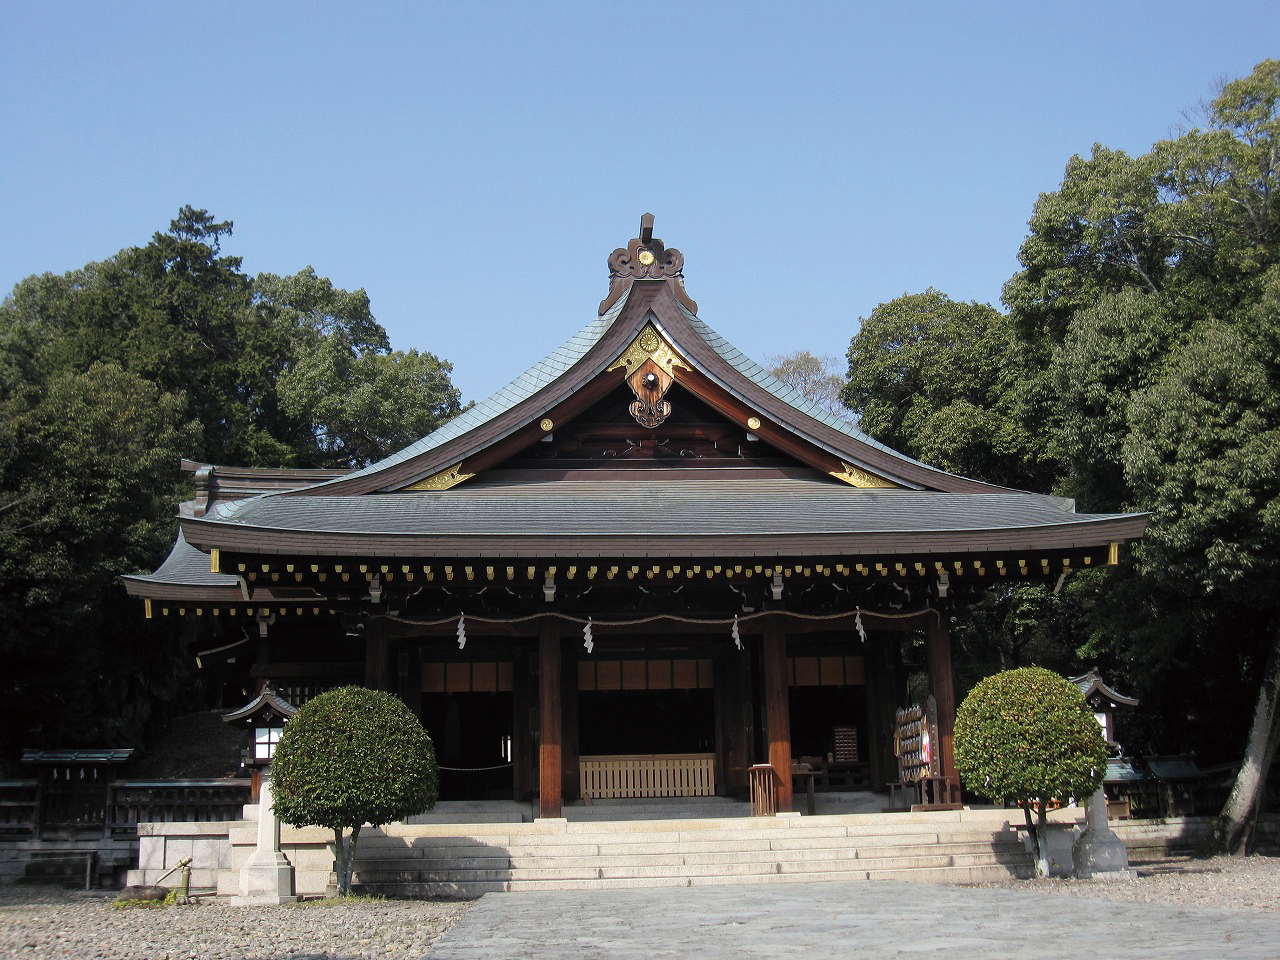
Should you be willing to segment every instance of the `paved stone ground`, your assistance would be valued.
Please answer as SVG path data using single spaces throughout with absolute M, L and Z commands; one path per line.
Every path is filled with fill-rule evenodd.
M 1130 881 L 1038 881 L 965 887 L 891 883 L 790 884 L 487 896 L 435 945 L 430 960 L 588 960 L 655 960 L 694 957 L 704 960 L 747 960 L 751 958 L 964 958 L 968 960 L 1067 960 L 1071 958 L 1195 958 L 1269 960 L 1280 958 L 1280 860 L 1253 857 L 1246 861 L 1219 860 L 1166 865 Z
M 1145 868 L 1135 881 L 1025 881 L 970 887 L 885 883 L 787 884 L 487 896 L 474 904 L 413 901 L 360 901 L 345 904 L 238 907 L 211 901 L 198 906 L 151 909 L 112 907 L 110 899 L 46 887 L 0 887 L 0 957 L 4 960 L 381 960 L 549 960 L 697 958 L 703 960 L 766 958 L 945 958 L 1041 960 L 1159 958 L 1280 959 L 1280 859 L 1255 857 L 1165 864 Z

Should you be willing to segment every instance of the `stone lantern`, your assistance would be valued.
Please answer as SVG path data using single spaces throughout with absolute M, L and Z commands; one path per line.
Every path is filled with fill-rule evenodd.
M 226 722 L 243 726 L 250 732 L 248 745 L 245 750 L 245 764 L 253 768 L 254 790 L 258 808 L 257 842 L 253 853 L 241 868 L 238 902 L 245 904 L 274 904 L 296 900 L 294 867 L 280 849 L 280 824 L 272 808 L 272 796 L 269 766 L 286 723 L 298 710 L 275 693 L 268 684 L 251 702 L 223 717 Z

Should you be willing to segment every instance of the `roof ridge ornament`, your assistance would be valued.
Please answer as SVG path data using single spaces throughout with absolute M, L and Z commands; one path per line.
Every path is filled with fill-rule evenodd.
M 696 316 L 698 306 L 685 291 L 683 273 L 684 257 L 677 249 L 665 247 L 662 241 L 653 237 L 654 215 L 646 212 L 641 219 L 639 236 L 629 241 L 628 246 L 618 248 L 609 256 L 610 282 L 609 295 L 600 303 L 599 312 L 601 316 L 621 298 L 635 280 L 666 280 L 678 301 Z

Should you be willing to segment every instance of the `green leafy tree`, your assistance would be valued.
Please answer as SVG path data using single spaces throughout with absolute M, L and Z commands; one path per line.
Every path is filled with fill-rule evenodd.
M 375 827 L 422 812 L 434 806 L 438 795 L 438 770 L 433 745 L 416 716 L 394 695 L 351 686 L 327 692 L 309 701 L 287 723 L 271 765 L 275 812 L 281 821 L 296 826 L 317 826 L 333 830 L 339 897 L 349 894 L 360 829 L 367 823 Z
M 146 246 L 125 249 L 106 260 L 60 276 L 45 274 L 22 281 L 0 307 L 0 385 L 38 382 L 64 369 L 84 369 L 93 362 L 110 361 L 183 399 L 202 432 L 185 454 L 212 462 L 264 466 L 360 466 L 387 455 L 434 429 L 463 408 L 449 377 L 451 366 L 426 352 L 391 352 L 385 330 L 374 320 L 366 292 L 340 290 L 309 267 L 290 277 L 244 274 L 240 258 L 221 252 L 233 228 L 203 211 L 184 206 L 165 233 L 156 233 Z
M 385 330 L 374 319 L 365 290 L 347 291 L 337 288 L 309 267 L 290 277 L 259 274 L 253 284 L 255 310 L 269 322 L 276 353 L 259 355 L 263 379 L 273 385 L 270 410 L 274 441 L 281 446 L 274 456 L 282 462 L 324 466 L 361 466 L 379 459 L 428 434 L 466 408 L 450 379 L 452 365 L 427 352 L 391 350 Z
M 1007 318 L 992 307 L 976 303 L 960 303 L 933 289 L 924 293 L 905 295 L 875 308 L 861 323 L 848 351 L 848 381 L 841 398 L 858 415 L 861 429 L 881 442 L 941 469 L 998 484 L 1034 488 L 1044 485 L 1047 470 L 1042 441 L 1017 418 L 1017 388 L 1023 361 Z
M 135 742 L 149 713 L 177 691 L 185 673 L 173 629 L 148 623 L 117 581 L 121 574 L 154 569 L 174 542 L 174 506 L 181 498 L 180 457 L 259 466 L 361 466 L 419 438 L 462 408 L 446 363 L 425 352 L 393 352 L 364 292 L 340 290 L 308 268 L 293 276 L 246 276 L 240 259 L 223 251 L 233 226 L 189 205 L 147 243 L 62 275 L 44 274 L 22 280 L 0 306 L 0 562 L 0 650 L 10 668 L 0 673 L 0 764 L 20 745 L 78 745 Z
M 1211 748 L 1226 735 L 1249 739 L 1239 778 L 1220 820 L 1220 834 L 1229 850 L 1247 850 L 1265 776 L 1280 732 L 1275 704 L 1280 695 L 1280 622 L 1274 586 L 1280 567 L 1275 541 L 1276 465 L 1280 279 L 1280 60 L 1259 63 L 1249 76 L 1227 83 L 1203 111 L 1202 124 L 1136 158 L 1097 147 L 1089 160 L 1072 159 L 1060 190 L 1040 197 L 1021 256 L 1024 268 L 1004 289 L 1016 328 L 1040 363 L 1031 369 L 1028 405 L 1053 438 L 1051 449 L 1065 469 L 1060 489 L 1094 509 L 1147 509 L 1153 513 L 1145 544 L 1100 594 L 1083 650 L 1110 660 L 1148 708 L 1160 706 L 1165 748 L 1176 737 Z M 1259 698 L 1251 722 L 1237 707 L 1253 690 Z
M 1233 665 L 1241 686 L 1262 677 L 1239 778 L 1217 824 L 1220 840 L 1229 851 L 1247 850 L 1251 843 L 1263 786 L 1280 740 L 1280 601 L 1275 586 L 1280 570 L 1280 364 L 1274 351 L 1231 325 L 1212 320 L 1201 327 L 1171 357 L 1160 378 L 1133 398 L 1130 411 L 1132 428 L 1125 440 L 1127 474 L 1137 493 L 1156 505 L 1144 555 L 1143 578 L 1161 590 L 1163 596 L 1180 598 L 1210 638 L 1232 637 L 1231 648 L 1222 651 L 1220 643 L 1206 644 L 1223 663 Z M 1272 340 L 1280 333 L 1279 312 L 1261 311 L 1270 321 Z M 1280 289 L 1280 269 L 1272 271 Z
M 1039 862 L 1047 863 L 1044 839 L 1048 801 L 1086 798 L 1101 788 L 1106 768 L 1106 745 L 1100 727 L 1079 690 L 1061 676 L 1039 667 L 1025 667 L 999 673 L 980 681 L 967 696 L 957 712 L 954 734 L 955 764 L 960 777 L 970 790 L 1001 803 L 1015 802 L 1024 812 L 1027 824 L 1040 846 Z
M 95 363 L 83 372 L 63 371 L 41 385 L 29 385 L 0 399 L 0 654 L 7 665 L 0 678 L 0 754 L 10 754 L 22 745 L 87 745 L 84 741 L 135 742 L 156 702 L 174 694 L 181 676 L 178 645 L 141 620 L 141 612 L 125 595 L 118 577 L 154 563 L 169 548 L 176 529 L 172 516 L 180 452 L 196 436 L 182 400 L 111 363 Z

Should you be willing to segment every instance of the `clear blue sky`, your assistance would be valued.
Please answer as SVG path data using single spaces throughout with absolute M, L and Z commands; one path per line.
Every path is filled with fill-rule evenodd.
M 958 299 L 999 302 L 1038 193 L 1057 188 L 1066 160 L 1097 142 L 1138 153 L 1175 131 L 1185 111 L 1280 48 L 1275 7 L 1264 2 L 888 3 L 330 3 L 8 2 L 0 13 L 0 290 L 35 272 L 64 272 L 150 239 L 186 202 L 236 224 L 226 251 L 243 256 L 247 272 L 291 273 L 310 265 L 340 286 L 365 288 L 395 347 L 426 349 L 454 363 L 454 382 L 473 400 L 501 386 L 593 318 L 607 287 L 606 256 L 636 233 L 642 212 L 656 214 L 655 234 L 685 253 L 687 286 L 706 321 L 755 358 L 798 349 L 842 356 L 859 320 L 885 299 L 933 286 Z

